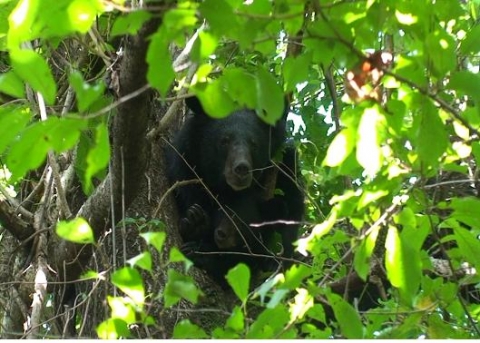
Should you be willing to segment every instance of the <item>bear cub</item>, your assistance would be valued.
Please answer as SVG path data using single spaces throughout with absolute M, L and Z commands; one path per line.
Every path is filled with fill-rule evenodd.
M 246 109 L 236 111 L 221 120 L 207 116 L 196 96 L 185 99 L 187 106 L 192 112 L 174 139 L 172 146 L 166 150 L 167 174 L 170 182 L 192 180 L 192 182 L 176 188 L 175 196 L 180 218 L 179 229 L 185 244 L 182 250 L 199 267 L 204 269 L 213 277 L 222 281 L 226 272 L 240 262 L 247 263 L 252 269 L 258 267 L 263 268 L 276 258 L 268 247 L 276 232 L 280 234 L 284 257 L 291 258 L 293 253 L 293 242 L 297 239 L 299 223 L 304 215 L 303 194 L 296 181 L 296 152 L 294 146 L 286 144 L 286 123 L 287 107 L 282 118 L 273 126 L 267 124 L 260 119 L 254 111 Z M 278 164 L 271 161 L 275 155 L 283 155 Z M 253 228 L 250 224 L 262 224 L 274 223 Z M 210 254 L 201 254 L 201 252 L 214 252 L 224 255 Z M 297 223 L 292 225 L 285 221 Z

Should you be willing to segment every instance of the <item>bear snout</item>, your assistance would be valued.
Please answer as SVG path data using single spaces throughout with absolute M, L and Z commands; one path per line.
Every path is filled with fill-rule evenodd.
M 251 168 L 249 164 L 245 161 L 237 164 L 233 169 L 235 174 L 240 178 L 242 178 L 247 177 L 250 172 Z
M 224 172 L 227 184 L 234 190 L 237 191 L 245 189 L 251 186 L 252 180 L 252 166 L 250 152 L 246 147 L 239 145 L 235 145 L 232 149 L 228 155 L 226 160 Z

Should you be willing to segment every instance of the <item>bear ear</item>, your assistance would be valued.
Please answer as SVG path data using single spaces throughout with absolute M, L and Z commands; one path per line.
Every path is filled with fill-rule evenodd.
M 185 103 L 190 110 L 195 114 L 200 115 L 205 115 L 206 117 L 206 114 L 202 106 L 198 97 L 194 96 L 190 96 L 190 97 L 185 98 Z

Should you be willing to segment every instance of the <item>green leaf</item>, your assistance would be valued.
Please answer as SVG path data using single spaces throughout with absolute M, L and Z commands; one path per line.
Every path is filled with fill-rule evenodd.
M 13 69 L 18 76 L 31 85 L 34 90 L 42 94 L 47 104 L 52 105 L 54 104 L 57 90 L 56 84 L 50 69 L 46 61 L 38 54 L 30 50 L 23 50 L 15 49 L 10 52 L 10 57 Z
M 25 88 L 23 83 L 21 79 L 13 71 L 9 71 L 0 75 L 0 91 L 14 97 L 21 98 L 25 98 Z
M 420 257 L 419 253 L 412 248 L 398 233 L 397 229 L 391 225 L 388 230 L 387 236 L 385 244 L 386 249 L 385 264 L 388 278 L 392 285 L 400 290 L 401 301 L 412 307 L 414 298 L 420 284 L 422 274 Z
M 258 67 L 256 75 L 257 106 L 257 113 L 264 114 L 259 116 L 266 122 L 273 125 L 282 117 L 285 108 L 285 103 L 282 90 L 271 73 L 261 67 Z
M 480 75 L 467 71 L 460 71 L 452 73 L 448 85 L 449 88 L 459 92 L 470 97 L 478 104 L 480 101 Z
M 99 324 L 96 329 L 97 335 L 102 339 L 117 339 L 121 337 L 127 338 L 131 336 L 131 335 L 126 322 L 118 318 L 111 318 Z
M 441 314 L 437 313 L 433 313 L 427 317 L 427 329 L 428 339 L 436 339 L 457 338 L 455 339 L 468 338 L 460 336 L 462 331 L 456 328 L 443 318 L 442 318 Z
M 280 288 L 279 289 L 275 289 L 271 295 L 266 307 L 271 309 L 275 308 L 280 304 L 281 304 L 285 297 L 289 294 L 289 289 Z
M 428 35 L 425 42 L 425 47 L 429 54 L 428 62 L 433 64 L 431 70 L 436 77 L 444 77 L 448 73 L 455 70 L 457 63 L 457 57 L 455 53 L 456 44 L 452 37 L 442 29 L 438 29 Z
M 354 261 L 354 266 L 355 270 L 359 276 L 362 280 L 366 281 L 370 267 L 370 258 L 373 252 L 378 234 L 380 228 L 378 226 L 377 229 L 373 230 L 360 242 L 360 246 L 358 248 L 355 252 Z
M 103 3 L 99 0 L 67 0 L 63 1 L 47 0 L 21 0 L 9 18 L 10 29 L 8 33 L 8 46 L 12 49 L 19 49 L 20 43 L 38 38 L 53 38 L 64 37 L 75 32 L 86 33 L 90 29 L 96 18 L 96 16 L 104 11 Z
M 460 50 L 463 55 L 467 55 L 471 53 L 475 54 L 476 53 L 480 52 L 480 25 L 476 25 L 476 26 L 466 32 L 466 35 L 464 39 L 461 43 L 460 46 Z
M 222 79 L 217 79 L 212 82 L 208 84 L 197 84 L 193 89 L 194 93 L 199 99 L 205 112 L 210 116 L 214 118 L 224 118 L 233 112 L 238 109 L 234 102 L 230 97 L 226 91 L 223 84 Z
M 71 148 L 78 142 L 81 130 L 85 128 L 87 124 L 87 120 L 51 117 L 45 121 L 37 122 L 31 125 L 21 132 L 17 140 L 12 143 L 9 153 L 6 159 L 6 163 L 9 169 L 12 173 L 11 181 L 13 182 L 19 179 L 29 170 L 34 169 L 39 167 L 45 159 L 48 151 L 53 149 L 57 152 L 62 152 Z M 24 157 L 29 155 L 29 159 Z
M 100 1 L 92 0 L 72 0 L 68 6 L 66 13 L 68 15 L 69 23 L 69 27 L 80 33 L 87 33 L 90 29 L 100 11 L 104 9 Z
M 9 29 L 7 41 L 10 49 L 18 49 L 21 42 L 33 39 L 37 33 L 31 29 L 34 28 L 35 17 L 41 4 L 39 0 L 19 0 L 15 9 L 11 13 L 9 17 Z
M 382 138 L 382 132 L 386 126 L 384 116 L 378 111 L 380 110 L 376 107 L 365 109 L 360 121 L 358 129 L 356 157 L 360 165 L 365 169 L 366 173 L 372 176 L 378 172 L 382 166 L 383 160 L 383 155 L 380 146 Z
M 422 105 L 422 109 L 418 114 L 418 118 L 413 119 L 419 122 L 419 129 L 416 136 L 417 141 L 415 148 L 419 155 L 422 162 L 429 166 L 436 167 L 438 164 L 440 156 L 445 152 L 448 144 L 448 136 L 438 111 L 429 100 L 424 100 Z M 435 141 L 435 145 L 431 143 Z
M 236 102 L 242 107 L 250 108 L 251 109 L 255 109 L 257 106 L 256 89 L 251 85 L 255 83 L 255 77 L 243 69 L 239 68 L 226 68 L 221 78 L 221 82 L 226 92 L 231 99 Z
M 130 300 L 126 298 L 122 297 L 114 297 L 107 295 L 107 301 L 111 309 L 111 318 L 116 318 L 120 319 L 124 321 L 128 324 L 132 324 L 136 322 L 136 313 L 134 308 Z
M 462 256 L 471 264 L 478 270 L 480 267 L 480 242 L 474 233 L 459 226 L 454 228 L 454 236 L 460 250 Z
M 229 270 L 228 274 L 225 276 L 228 282 L 239 299 L 244 303 L 246 302 L 248 296 L 250 283 L 250 270 L 245 264 L 241 263 Z
M 83 280 L 92 280 L 100 279 L 100 273 L 99 273 L 95 271 L 89 270 L 81 274 L 80 279 Z
M 151 37 L 151 41 L 148 48 L 147 55 L 147 62 L 149 66 L 147 73 L 147 79 L 150 84 L 160 92 L 161 96 L 165 97 L 175 78 L 175 74 L 172 66 L 172 62 L 169 50 L 169 39 L 165 28 L 163 27 Z
M 245 338 L 248 339 L 263 339 L 282 338 L 277 335 L 284 330 L 288 323 L 290 318 L 289 310 L 282 304 L 273 309 L 267 309 L 262 312 L 257 318 L 254 323 L 250 327 L 250 331 L 248 331 Z
M 390 194 L 389 190 L 385 189 L 370 190 L 364 189 L 360 198 L 358 202 L 358 208 L 359 210 L 364 208 L 370 204 Z
M 187 319 L 179 322 L 175 327 L 173 333 L 173 338 L 176 339 L 204 339 L 209 337 L 202 328 L 192 323 Z
M 289 290 L 293 290 L 301 286 L 304 279 L 308 277 L 313 273 L 312 268 L 300 264 L 298 265 L 292 265 L 285 273 L 285 280 L 283 284 L 282 283 L 282 288 L 285 288 Z
M 195 61 L 199 62 L 210 57 L 214 53 L 216 48 L 218 44 L 218 37 L 208 32 L 202 31 L 198 34 L 198 38 L 194 43 L 191 54 L 191 58 Z
M 293 57 L 289 56 L 284 60 L 283 70 L 284 84 L 284 88 L 286 92 L 295 90 L 297 84 L 307 81 L 309 68 L 312 62 L 312 53 L 305 53 L 297 57 Z
M 7 106 L 3 107 L 0 107 L 0 154 L 2 154 L 7 147 L 13 141 L 20 131 L 22 131 L 28 123 L 31 117 L 29 109 L 15 106 Z
M 105 170 L 108 165 L 110 158 L 109 133 L 106 124 L 102 122 L 95 129 L 94 143 L 92 147 L 90 147 L 86 156 L 86 168 L 82 184 L 84 192 L 88 195 L 92 193 L 94 188 L 92 181 L 93 177 L 97 175 L 101 171 Z
M 166 233 L 164 232 L 147 232 L 145 233 L 141 233 L 140 235 L 147 243 L 148 244 L 153 246 L 159 253 L 163 253 L 163 245 L 165 241 L 166 237 Z
M 143 280 L 140 274 L 136 269 L 129 267 L 123 267 L 113 273 L 111 277 L 112 283 L 116 286 L 126 294 L 138 305 L 143 305 L 145 300 L 145 292 L 143 284 Z
M 136 35 L 144 23 L 152 17 L 152 15 L 150 12 L 143 10 L 136 10 L 123 15 L 118 17 L 115 21 L 112 28 L 111 33 L 111 37 L 128 34 L 131 35 Z
M 284 278 L 279 275 L 274 276 L 268 279 L 264 282 L 256 289 L 255 290 L 254 299 L 258 295 L 260 296 L 260 300 L 262 305 L 263 305 L 267 296 L 272 289 L 277 286 L 277 285 L 282 283 L 282 279 Z
M 78 217 L 70 221 L 61 221 L 57 223 L 56 230 L 57 235 L 66 240 L 81 244 L 95 243 L 95 241 L 92 229 L 88 223 L 83 217 Z
M 231 329 L 236 332 L 240 332 L 244 330 L 245 322 L 245 318 L 242 310 L 239 306 L 235 306 L 230 316 L 227 320 L 225 326 L 227 328 Z
M 195 305 L 198 301 L 198 297 L 204 294 L 196 286 L 192 277 L 184 275 L 178 272 L 173 269 L 168 269 L 168 280 L 165 286 L 164 295 L 165 303 L 165 307 L 170 307 L 175 305 L 179 300 L 183 298 L 189 301 Z
M 347 127 L 343 129 L 337 134 L 328 148 L 326 156 L 322 164 L 326 166 L 333 167 L 339 166 L 343 163 L 353 150 L 356 144 L 357 137 L 356 132 L 352 129 Z
M 152 271 L 152 259 L 151 254 L 147 251 L 145 251 L 140 254 L 129 259 L 127 262 L 131 267 L 137 266 L 147 271 Z
M 343 336 L 348 339 L 359 339 L 363 338 L 363 326 L 360 317 L 353 307 L 348 303 L 344 299 L 338 295 L 330 292 L 327 296 L 328 302 L 333 309 L 336 318 L 340 327 Z
M 72 86 L 75 91 L 77 97 L 78 105 L 78 109 L 82 112 L 88 109 L 92 103 L 94 103 L 99 97 L 103 96 L 105 89 L 105 85 L 103 81 L 100 81 L 93 85 L 91 85 L 84 81 L 81 73 L 77 71 L 73 71 L 69 76 L 69 82 Z
M 413 211 L 410 207 L 404 207 L 400 213 L 394 217 L 394 222 L 402 226 L 401 238 L 402 236 L 402 241 L 408 242 L 409 245 L 414 251 L 419 252 L 421 249 L 426 238 L 431 232 L 430 226 L 428 220 L 423 220 L 426 218 L 421 216 L 416 217 Z
M 185 271 L 188 271 L 193 265 L 193 264 L 190 260 L 186 258 L 182 252 L 177 248 L 175 247 L 170 248 L 169 257 L 168 263 L 179 262 L 183 262 L 185 267 Z
M 204 0 L 199 7 L 199 10 L 202 15 L 207 21 L 212 30 L 216 33 L 228 36 L 235 38 L 238 36 L 239 24 L 237 17 L 234 13 L 232 8 L 229 3 L 224 0 Z
M 471 227 L 476 228 L 480 228 L 480 214 L 478 210 L 480 207 L 480 200 L 476 198 L 472 197 L 465 197 L 463 198 L 453 198 L 451 202 L 450 207 L 454 210 L 451 217 L 456 219 L 461 222 Z

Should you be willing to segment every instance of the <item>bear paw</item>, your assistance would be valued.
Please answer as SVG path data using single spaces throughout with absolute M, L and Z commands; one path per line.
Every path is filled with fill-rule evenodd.
M 186 241 L 197 240 L 202 238 L 209 234 L 210 228 L 210 220 L 207 214 L 199 204 L 195 204 L 188 208 L 186 213 L 186 217 L 181 218 L 180 225 L 180 233 L 185 242 Z

